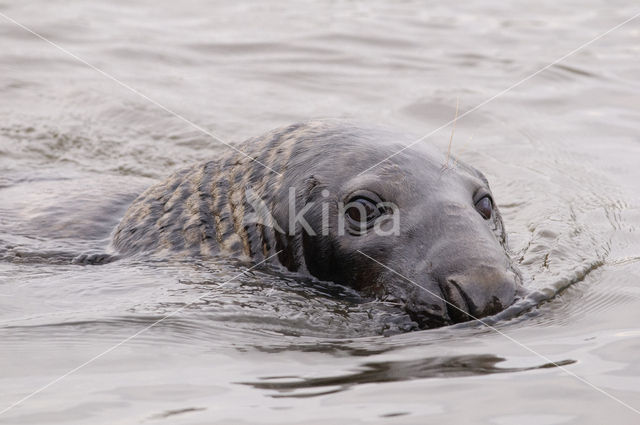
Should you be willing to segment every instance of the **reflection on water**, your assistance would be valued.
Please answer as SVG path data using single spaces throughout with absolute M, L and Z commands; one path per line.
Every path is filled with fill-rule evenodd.
M 502 373 L 508 373 L 570 365 L 576 361 L 566 360 L 529 367 L 512 368 L 495 366 L 506 359 L 487 354 L 488 355 L 475 355 L 427 358 L 416 360 L 388 362 L 371 362 L 360 365 L 361 370 L 347 375 L 315 378 L 299 378 L 290 376 L 278 377 L 260 377 L 260 382 L 243 383 L 259 389 L 277 391 L 272 397 L 313 397 L 343 391 L 355 385 L 363 384 L 393 382 L 429 378 L 461 377 Z M 306 389 L 317 389 L 317 392 L 298 392 Z
M 638 21 L 627 24 L 458 121 L 451 152 L 484 172 L 489 178 L 509 234 L 511 248 L 532 293 L 500 315 L 484 320 L 496 330 L 475 322 L 421 332 L 397 304 L 363 298 L 347 288 L 300 277 L 276 268 L 258 268 L 219 288 L 247 268 L 247 263 L 223 258 L 127 258 L 96 266 L 72 262 L 81 254 L 104 253 L 112 231 L 129 203 L 147 186 L 177 168 L 220 154 L 225 146 L 0 17 L 0 341 L 0 411 L 95 357 L 93 361 L 0 416 L 0 423 L 54 423 L 227 422 L 302 423 L 313 417 L 320 423 L 452 422 L 461 423 L 636 423 L 635 413 L 542 359 L 536 352 L 633 407 L 640 407 L 637 312 L 640 307 L 640 200 L 638 194 L 640 142 Z M 136 2 L 17 2 L 0 4 L 1 10 L 186 118 L 234 143 L 281 125 L 312 118 L 337 117 L 392 126 L 420 136 L 453 119 L 458 98 L 461 114 L 638 12 L 632 2 L 477 2 L 424 4 L 417 2 L 317 2 L 294 6 L 279 2 L 142 1 Z M 450 127 L 424 140 L 447 151 Z M 180 313 L 148 327 L 178 308 Z

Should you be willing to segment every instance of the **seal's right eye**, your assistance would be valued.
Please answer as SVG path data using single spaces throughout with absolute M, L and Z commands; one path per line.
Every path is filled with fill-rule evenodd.
M 377 218 L 388 212 L 381 198 L 376 194 L 367 190 L 359 190 L 350 195 L 347 202 L 343 208 L 343 212 L 348 231 L 354 235 L 360 235 L 367 230 L 372 228 Z
M 349 202 L 348 207 L 345 212 L 346 216 L 357 225 L 368 223 L 372 222 L 376 218 L 381 215 L 381 212 L 373 201 L 364 197 L 358 197 L 353 199 Z

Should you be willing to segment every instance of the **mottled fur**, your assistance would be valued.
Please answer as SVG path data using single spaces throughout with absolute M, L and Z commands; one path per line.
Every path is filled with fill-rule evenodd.
M 273 229 L 259 224 L 243 225 L 243 216 L 248 208 L 245 193 L 248 187 L 258 196 L 267 202 L 282 184 L 282 173 L 285 173 L 292 153 L 297 143 L 304 139 L 299 133 L 309 131 L 309 127 L 298 124 L 272 131 L 259 138 L 250 139 L 241 146 L 246 156 L 234 150 L 228 150 L 218 158 L 176 172 L 162 182 L 151 187 L 139 196 L 130 207 L 115 232 L 112 245 L 121 253 L 160 252 L 173 252 L 184 251 L 194 255 L 214 255 L 222 251 L 254 258 L 265 258 L 276 252 L 276 236 Z M 279 171 L 280 175 L 271 170 Z

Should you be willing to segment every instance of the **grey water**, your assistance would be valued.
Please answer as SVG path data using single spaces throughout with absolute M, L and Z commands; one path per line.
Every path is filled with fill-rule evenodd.
M 172 1 L 0 1 L 0 412 L 0 424 L 229 424 L 428 423 L 565 424 L 640 423 L 640 18 L 628 22 L 555 64 L 550 64 L 639 13 L 640 5 L 632 1 L 399 1 L 239 2 Z M 447 151 L 458 101 L 460 115 L 489 100 L 457 121 L 451 147 L 453 154 L 487 174 L 505 221 L 512 250 L 533 295 L 525 309 L 491 320 L 492 328 L 476 323 L 406 333 L 408 317 L 396 306 L 364 299 L 349 289 L 265 267 L 240 275 L 250 265 L 233 259 L 183 260 L 125 259 L 100 266 L 71 264 L 75 255 L 103 251 L 128 204 L 146 187 L 176 169 L 229 150 L 218 139 L 234 144 L 278 126 L 314 118 L 335 117 L 396 127 Z M 59 48 L 17 25 L 23 24 Z

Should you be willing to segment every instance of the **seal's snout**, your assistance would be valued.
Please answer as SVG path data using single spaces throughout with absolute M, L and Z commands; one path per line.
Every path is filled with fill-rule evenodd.
M 514 302 L 519 282 L 518 275 L 508 270 L 503 271 L 496 268 L 484 267 L 473 271 L 448 276 L 441 281 L 441 289 L 447 301 L 452 304 L 447 304 L 447 308 L 450 319 L 454 322 L 460 322 L 495 314 L 499 312 Z

